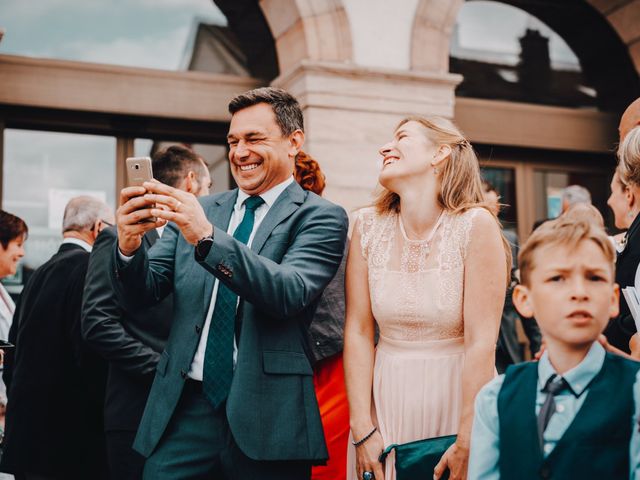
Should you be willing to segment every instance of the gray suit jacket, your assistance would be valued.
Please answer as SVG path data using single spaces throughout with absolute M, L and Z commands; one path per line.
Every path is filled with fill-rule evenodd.
M 348 224 L 344 210 L 293 183 L 281 194 L 258 228 L 250 248 L 236 240 L 226 232 L 238 190 L 206 197 L 200 201 L 214 228 L 214 243 L 207 257 L 200 264 L 195 260 L 193 247 L 186 242 L 175 225 L 169 225 L 160 241 L 148 252 L 142 247 L 126 266 L 120 263 L 115 248 L 112 261 L 118 272 L 119 282 L 115 282 L 119 293 L 140 304 L 157 302 L 173 291 L 174 295 L 173 323 L 166 350 L 162 354 L 134 447 L 145 456 L 150 455 L 157 445 L 177 405 L 198 344 L 216 278 L 239 295 L 238 320 L 241 324 L 236 368 L 226 406 L 226 412 L 231 431 L 238 446 L 249 457 L 256 460 L 298 460 L 321 461 L 328 458 L 313 385 L 312 372 L 308 356 L 307 331 L 321 293 L 335 273 L 342 259 Z

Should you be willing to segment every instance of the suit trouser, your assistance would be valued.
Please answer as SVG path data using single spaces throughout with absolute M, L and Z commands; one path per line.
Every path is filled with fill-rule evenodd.
M 144 480 L 193 480 L 197 479 L 218 480 L 306 480 L 311 478 L 311 463 L 298 461 L 255 461 L 243 454 L 232 437 L 224 408 L 215 410 L 194 382 L 187 382 L 176 410 L 159 444 L 145 463 L 144 472 Z
M 109 478 L 113 480 L 140 480 L 142 477 L 145 459 L 142 455 L 135 451 L 132 447 L 136 435 L 136 431 L 117 430 L 119 431 L 107 431 L 105 435 L 106 439 L 107 456 L 109 469 Z

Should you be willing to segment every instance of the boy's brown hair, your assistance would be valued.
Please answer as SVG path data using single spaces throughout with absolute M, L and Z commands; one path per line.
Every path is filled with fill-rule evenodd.
M 518 256 L 521 284 L 529 287 L 531 273 L 536 266 L 534 262 L 534 253 L 544 247 L 554 245 L 559 245 L 575 247 L 582 241 L 589 240 L 593 241 L 601 250 L 610 264 L 612 272 L 615 273 L 615 264 L 616 256 L 613 244 L 602 227 L 591 221 L 584 219 L 575 219 L 563 215 L 557 219 L 546 222 L 536 229 L 523 246 Z

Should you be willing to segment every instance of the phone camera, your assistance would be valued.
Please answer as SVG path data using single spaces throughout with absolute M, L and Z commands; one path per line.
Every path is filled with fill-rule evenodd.
M 134 167 L 134 169 L 139 170 L 140 166 L 139 164 L 135 164 Z

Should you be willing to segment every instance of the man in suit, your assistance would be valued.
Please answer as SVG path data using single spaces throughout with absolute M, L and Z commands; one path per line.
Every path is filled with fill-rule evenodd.
M 616 262 L 616 283 L 622 288 L 636 285 L 636 279 L 640 262 L 640 215 L 636 215 L 625 235 L 624 243 L 625 247 L 623 251 L 619 253 Z M 629 341 L 636 332 L 636 326 L 628 305 L 624 297 L 620 295 L 620 314 L 611 320 L 603 332 L 610 344 L 626 353 L 630 352 Z M 640 124 L 640 97 L 630 104 L 622 116 L 619 125 L 620 145 L 629 132 Z
M 239 189 L 197 200 L 194 196 L 153 181 L 123 190 L 118 215 L 118 246 L 112 258 L 117 277 L 114 286 L 120 294 L 140 305 L 154 303 L 174 292 L 174 319 L 166 349 L 162 354 L 134 447 L 147 458 L 143 478 L 155 480 L 185 478 L 304 480 L 310 478 L 311 464 L 326 461 L 327 455 L 308 356 L 307 331 L 321 293 L 336 272 L 343 256 L 348 220 L 343 209 L 303 189 L 293 180 L 294 160 L 304 141 L 302 112 L 296 99 L 283 90 L 263 87 L 238 96 L 228 105 L 232 116 L 228 136 L 230 168 Z M 142 235 L 154 225 L 137 223 L 148 216 L 169 222 L 162 239 L 148 252 L 142 243 Z M 170 210 L 155 209 L 153 205 L 163 205 Z
M 27 479 L 105 479 L 106 463 L 104 452 L 102 410 L 106 369 L 105 362 L 83 346 L 80 331 L 81 302 L 90 250 L 100 231 L 115 221 L 112 210 L 105 203 L 90 197 L 75 197 L 66 205 L 63 220 L 63 241 L 57 253 L 47 262 L 36 270 L 25 287 L 16 310 L 10 338 L 15 339 L 15 356 L 11 364 L 7 365 L 4 377 L 8 388 L 8 399 L 5 446 L 0 469 L 6 472 L 22 475 Z
M 110 478 L 114 480 L 135 480 L 141 478 L 144 464 L 144 457 L 132 449 L 133 443 L 153 380 L 154 373 L 169 334 L 173 307 L 171 295 L 150 308 L 121 307 L 113 291 L 111 279 L 110 259 L 117 239 L 116 227 L 109 227 L 98 236 L 91 253 L 85 285 L 82 315 L 82 333 L 86 342 L 108 362 L 108 373 L 104 406 L 105 437 Z M 207 195 L 212 184 L 206 163 L 189 149 L 181 146 L 172 146 L 154 153 L 152 167 L 155 179 L 163 183 L 198 196 Z M 152 229 L 143 236 L 143 243 L 148 250 L 157 240 L 162 233 L 160 229 Z

